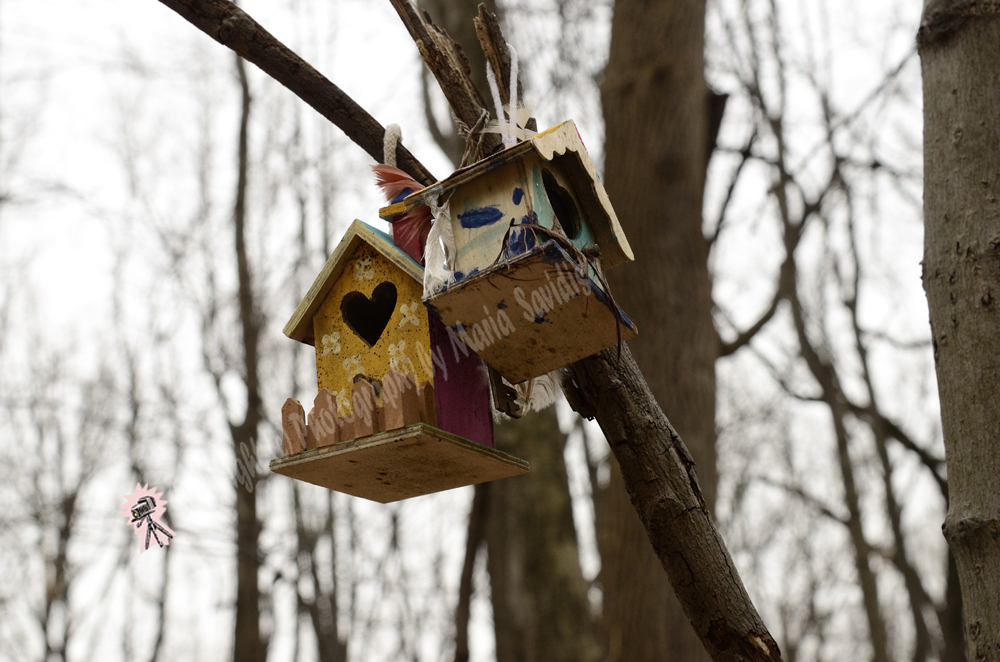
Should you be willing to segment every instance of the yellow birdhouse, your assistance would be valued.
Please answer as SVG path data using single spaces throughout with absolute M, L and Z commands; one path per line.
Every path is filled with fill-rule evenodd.
M 284 457 L 271 461 L 272 471 L 346 493 L 385 503 L 413 496 L 525 473 L 528 463 L 494 449 L 489 386 L 485 365 L 435 318 L 422 303 L 423 267 L 396 247 L 390 236 L 355 220 L 286 326 L 285 333 L 291 338 L 315 347 L 319 394 L 307 417 L 300 403 L 290 398 L 282 409 Z
M 636 335 L 636 326 L 615 304 L 604 279 L 604 270 L 633 259 L 632 252 L 573 121 L 567 121 L 464 169 L 379 211 L 381 216 L 389 219 L 427 203 L 435 212 L 435 223 L 450 224 L 443 233 L 447 257 L 442 283 L 424 291 L 427 307 L 501 375 L 515 383 L 544 374 Z

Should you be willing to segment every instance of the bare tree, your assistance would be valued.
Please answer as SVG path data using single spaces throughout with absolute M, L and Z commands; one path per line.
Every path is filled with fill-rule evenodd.
M 878 246 L 872 243 L 874 217 L 883 212 L 879 201 L 901 193 L 914 232 L 919 214 L 912 203 L 919 180 L 914 162 L 917 150 L 893 152 L 877 127 L 908 106 L 904 77 L 912 75 L 912 50 L 901 52 L 859 106 L 844 110 L 830 88 L 830 69 L 838 54 L 829 51 L 830 36 L 822 18 L 825 6 L 787 18 L 779 5 L 744 1 L 718 4 L 718 38 L 725 47 L 712 66 L 732 86 L 730 100 L 754 118 L 737 143 L 724 145 L 720 159 L 731 173 L 720 185 L 722 205 L 709 223 L 716 253 L 725 249 L 728 234 L 737 233 L 745 253 L 748 223 L 777 222 L 781 260 L 772 260 L 774 276 L 758 316 L 742 326 L 733 324 L 728 304 L 720 303 L 721 349 L 721 356 L 749 361 L 769 374 L 779 393 L 769 406 L 805 413 L 806 403 L 822 404 L 825 414 L 813 434 L 830 440 L 829 455 L 838 470 L 839 481 L 827 485 L 841 494 L 836 504 L 791 463 L 758 467 L 756 479 L 804 505 L 821 528 L 847 535 L 871 659 L 963 659 L 962 644 L 952 625 L 962 606 L 952 586 L 935 596 L 923 571 L 928 558 L 914 560 L 914 534 L 903 525 L 906 501 L 899 493 L 902 471 L 911 476 L 915 464 L 921 482 L 941 504 L 949 496 L 936 435 L 897 417 L 903 393 L 887 393 L 884 384 L 894 374 L 918 382 L 926 377 L 922 362 L 903 359 L 926 353 L 927 343 L 895 340 L 892 332 L 880 330 L 870 302 L 887 296 L 877 289 L 885 269 L 877 262 Z M 765 177 L 767 184 L 752 206 L 741 201 L 740 188 Z M 816 127 L 812 144 L 797 140 L 795 131 L 807 121 Z M 944 583 L 951 584 L 948 558 L 930 559 Z M 788 36 L 793 19 L 808 27 L 802 44 Z M 894 365 L 872 357 L 896 352 L 903 361 Z M 739 482 L 742 501 L 755 479 L 744 475 Z M 899 582 L 899 595 L 886 596 L 887 577 Z M 803 113 L 803 97 L 809 97 L 816 112 Z M 783 632 L 793 651 L 801 647 Z M 814 453 L 803 445 L 799 457 Z M 816 595 L 801 597 L 815 606 Z M 895 633 L 913 632 L 909 641 Z
M 9 561 L 3 582 L 5 619 L 16 628 L 19 608 L 27 608 L 33 624 L 20 634 L 27 640 L 18 641 L 17 632 L 6 632 L 8 653 L 20 659 L 67 660 L 67 649 L 78 640 L 83 625 L 88 619 L 77 590 L 80 576 L 94 573 L 87 561 L 94 557 L 81 553 L 82 539 L 95 535 L 83 522 L 94 521 L 96 509 L 86 503 L 86 496 L 109 463 L 109 438 L 113 438 L 116 429 L 114 385 L 106 368 L 92 379 L 76 381 L 70 374 L 67 360 L 56 352 L 43 357 L 39 351 L 27 367 L 4 361 L 7 371 L 29 367 L 31 377 L 20 383 L 8 380 L 2 393 L 3 434 L 10 443 L 4 445 L 3 500 L 7 503 L 0 530 Z

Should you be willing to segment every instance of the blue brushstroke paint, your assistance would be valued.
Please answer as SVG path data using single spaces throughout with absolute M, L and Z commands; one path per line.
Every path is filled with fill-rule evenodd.
M 511 255 L 519 255 L 533 249 L 536 243 L 534 232 L 529 229 L 520 229 L 515 225 L 511 230 L 508 241 L 508 253 Z
M 437 320 L 442 321 L 441 316 L 439 312 L 434 305 L 428 302 L 425 302 L 425 305 L 431 315 L 432 314 Z
M 413 193 L 413 189 L 407 187 L 400 192 L 400 193 L 390 202 L 394 204 L 400 202 L 412 193 Z
M 456 282 L 460 282 L 476 275 L 480 272 L 478 267 L 474 267 L 473 269 L 467 272 L 457 271 L 452 273 Z
M 487 207 L 476 208 L 457 214 L 461 227 L 465 229 L 475 229 L 484 227 L 500 221 L 504 216 L 503 212 L 494 206 L 485 206 Z
M 516 187 L 513 191 L 513 195 L 512 200 L 515 205 L 519 205 L 523 197 L 524 193 L 520 187 Z
M 496 305 L 497 309 L 503 310 L 507 308 L 508 307 L 504 299 L 501 299 Z

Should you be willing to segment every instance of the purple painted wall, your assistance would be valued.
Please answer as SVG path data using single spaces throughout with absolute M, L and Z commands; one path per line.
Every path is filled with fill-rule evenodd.
M 430 343 L 434 366 L 434 378 L 436 413 L 439 428 L 494 449 L 489 380 L 485 363 L 474 353 L 438 319 L 431 313 L 429 317 L 430 323 Z

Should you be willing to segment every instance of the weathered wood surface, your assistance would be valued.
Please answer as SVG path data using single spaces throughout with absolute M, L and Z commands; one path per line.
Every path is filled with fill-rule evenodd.
M 158 0 L 220 43 L 228 47 L 255 65 L 291 91 L 342 130 L 345 134 L 378 162 L 384 163 L 384 127 L 344 92 L 272 35 L 241 9 L 227 0 Z M 434 182 L 436 178 L 401 144 L 397 144 L 396 166 L 408 173 L 418 181 L 426 185 Z
M 508 263 L 487 269 L 427 300 L 428 307 L 487 363 L 513 384 L 543 375 L 616 344 L 620 336 L 624 340 L 635 336 L 638 331 L 623 312 L 621 326 L 610 301 L 593 278 L 580 276 L 572 257 L 550 240 Z
M 305 413 L 300 403 L 296 400 L 288 398 L 282 408 L 283 452 L 285 456 L 294 455 L 306 449 L 306 436 Z
M 917 41 L 922 69 L 924 108 L 924 237 L 923 284 L 927 296 L 947 462 L 948 509 L 943 531 L 955 560 L 962 596 L 962 607 L 969 661 L 1000 662 L 1000 433 L 1000 204 L 1000 123 L 1000 1 L 932 0 L 926 2 Z
M 410 374 L 390 369 L 382 383 L 382 395 L 378 397 L 372 384 L 362 377 L 353 385 L 349 400 L 353 405 L 351 414 L 339 415 L 337 398 L 327 388 L 320 388 L 307 419 L 299 402 L 289 397 L 282 409 L 283 450 L 285 457 L 384 431 L 391 431 L 419 422 L 436 425 L 436 417 L 433 404 L 434 390 L 431 384 L 424 382 L 418 388 Z M 424 398 L 430 398 L 430 408 L 426 404 Z
M 321 447 L 338 443 L 338 442 L 353 437 L 341 437 L 342 426 L 337 424 L 337 404 L 336 399 L 328 389 L 322 387 L 315 399 L 313 412 L 315 421 L 312 425 L 315 429 L 314 435 L 316 440 L 316 447 Z
M 485 4 L 480 4 L 478 8 L 478 15 L 473 19 L 478 40 L 488 63 L 495 73 L 502 105 L 513 106 L 509 97 L 510 86 L 511 59 L 509 50 L 496 15 L 487 10 Z M 520 76 L 517 82 L 517 103 L 521 104 L 523 93 Z M 532 117 L 527 128 L 535 131 L 534 119 Z
M 457 118 L 467 126 L 472 127 L 477 124 L 486 105 L 482 96 L 470 77 L 469 62 L 460 45 L 451 39 L 443 29 L 433 24 L 427 15 L 420 13 L 410 0 L 389 0 L 410 33 L 424 61 L 437 80 Z M 501 147 L 501 139 L 497 134 L 487 133 L 483 135 L 482 150 L 489 155 Z
M 421 423 L 417 423 L 398 430 L 385 432 L 290 457 L 271 460 L 271 471 L 333 490 L 383 503 L 528 473 L 528 462 Z
M 714 661 L 722 662 L 775 662 L 782 659 L 778 648 L 752 603 L 725 544 L 702 497 L 691 455 L 651 394 L 626 344 L 622 346 L 620 361 L 615 347 L 569 365 L 563 388 L 573 408 L 586 417 L 597 419 L 619 464 L 628 493 L 689 620 Z
M 409 423 L 422 420 L 417 385 L 409 373 L 401 373 L 395 370 L 390 370 L 382 381 L 383 391 L 383 417 L 381 423 L 381 429 L 389 431 L 404 427 Z

